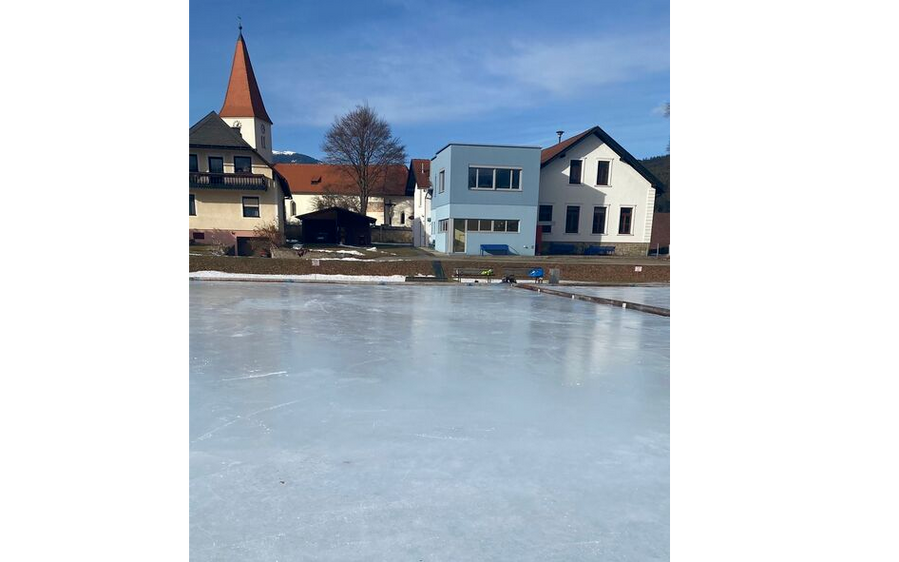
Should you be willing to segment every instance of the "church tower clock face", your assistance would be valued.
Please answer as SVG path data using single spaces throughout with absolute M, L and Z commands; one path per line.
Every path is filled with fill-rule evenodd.
M 232 127 L 239 128 L 241 127 L 241 122 L 236 120 L 235 120 L 232 125 Z

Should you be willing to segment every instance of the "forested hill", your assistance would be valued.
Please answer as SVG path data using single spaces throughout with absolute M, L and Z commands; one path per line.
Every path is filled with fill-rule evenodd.
M 663 183 L 665 187 L 665 193 L 657 193 L 655 209 L 658 212 L 670 212 L 670 155 L 662 155 L 641 160 L 641 162 L 649 171 Z

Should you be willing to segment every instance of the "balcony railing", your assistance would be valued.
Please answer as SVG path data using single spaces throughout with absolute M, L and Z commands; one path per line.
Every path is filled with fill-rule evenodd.
M 189 183 L 191 188 L 229 189 L 248 190 L 267 190 L 273 180 L 263 175 L 246 173 L 219 173 L 197 172 L 190 172 L 190 178 Z

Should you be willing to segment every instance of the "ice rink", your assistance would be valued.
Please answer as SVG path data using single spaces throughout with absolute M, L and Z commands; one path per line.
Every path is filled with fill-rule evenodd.
M 190 549 L 192 561 L 456 561 L 669 560 L 669 318 L 502 286 L 370 286 L 192 281 L 190 287 Z
M 555 290 L 591 296 L 620 300 L 670 309 L 670 286 L 587 286 L 557 285 L 549 287 Z

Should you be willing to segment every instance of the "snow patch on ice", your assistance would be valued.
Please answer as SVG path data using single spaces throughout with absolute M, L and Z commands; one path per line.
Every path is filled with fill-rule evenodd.
M 321 274 L 280 275 L 274 274 L 253 274 L 231 273 L 216 271 L 196 271 L 189 274 L 190 279 L 235 279 L 285 281 L 312 281 L 374 283 L 398 283 L 405 282 L 405 276 L 401 275 L 380 276 L 370 275 Z
M 315 249 L 314 252 L 335 253 L 346 254 L 358 256 L 364 256 L 364 254 L 358 251 L 354 250 L 337 250 L 319 249 Z
M 221 378 L 222 382 L 251 379 L 273 376 L 283 375 L 287 374 L 287 371 L 278 371 L 274 372 L 259 374 L 254 374 L 238 377 L 222 379 Z

